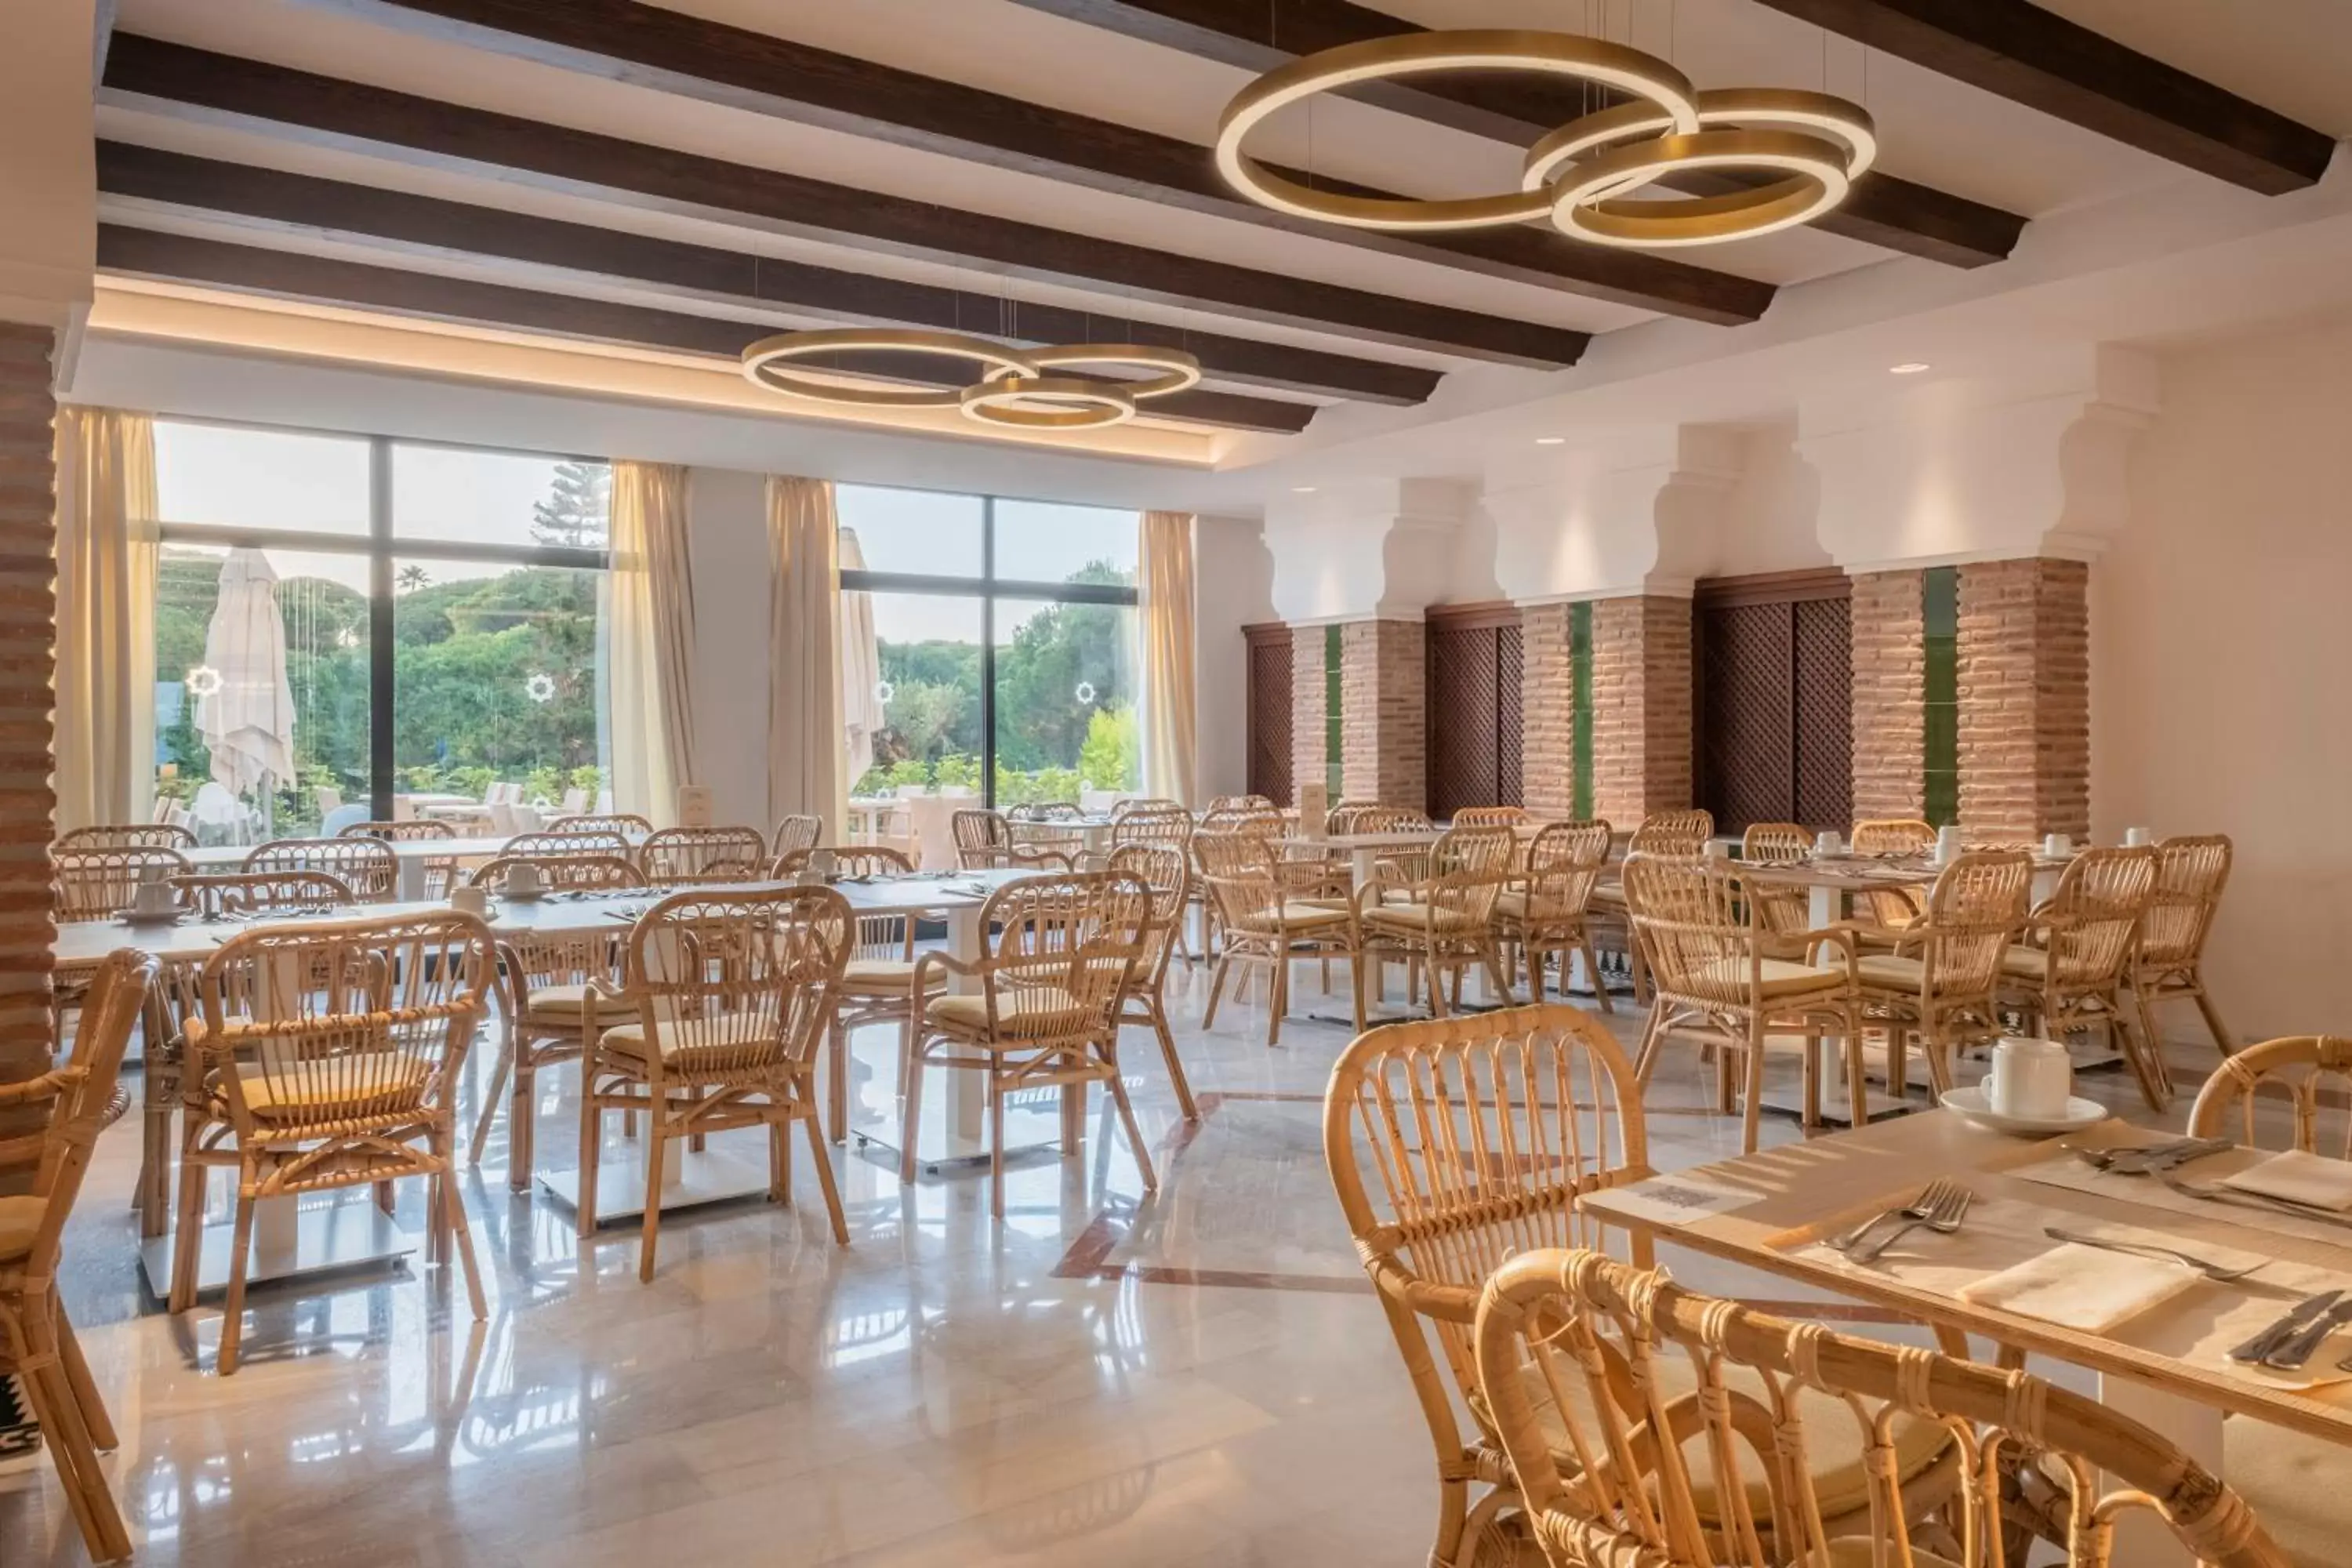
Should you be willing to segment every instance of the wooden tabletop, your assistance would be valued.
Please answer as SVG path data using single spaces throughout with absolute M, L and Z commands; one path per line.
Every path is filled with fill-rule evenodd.
M 2054 1224 L 2085 1221 L 2164 1230 L 2181 1249 L 2238 1250 L 2340 1275 L 2352 1287 L 2352 1229 L 2338 1245 L 2239 1224 L 2219 1205 L 2184 1215 L 2026 1180 L 2013 1173 L 2062 1153 L 2055 1141 L 2021 1140 L 1976 1128 L 1953 1113 L 1937 1110 L 1590 1194 L 1580 1202 L 1592 1214 L 1656 1238 L 2129 1380 L 2216 1408 L 2253 1415 L 2352 1446 L 2352 1381 L 2297 1391 L 2250 1373 L 2182 1361 L 2148 1347 L 2155 1313 L 2092 1333 L 1976 1304 L 1807 1253 L 1806 1244 L 1912 1198 L 1932 1179 L 1961 1178 L 1982 1204 L 1999 1200 L 2041 1206 Z M 1679 1215 L 1657 1200 L 1656 1190 L 1687 1176 L 1693 1189 L 1736 1187 L 1757 1194 L 1754 1203 L 1717 1213 L 1698 1205 Z M 2064 1140 L 2082 1148 L 2150 1141 L 2149 1131 L 2111 1120 Z M 2262 1284 L 2260 1274 L 2238 1286 L 2199 1286 L 2217 1304 L 2243 1308 L 2242 1293 Z M 2265 1286 L 2264 1312 L 2284 1313 L 2297 1300 L 2297 1291 Z M 2342 1352 L 2338 1341 L 2324 1350 L 2327 1366 Z

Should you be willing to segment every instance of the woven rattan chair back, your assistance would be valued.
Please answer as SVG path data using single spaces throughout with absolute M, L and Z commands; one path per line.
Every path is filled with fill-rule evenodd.
M 1776 935 L 1790 935 L 1804 931 L 1811 923 L 1810 898 L 1805 889 L 1789 884 L 1752 881 L 1745 884 L 1757 926 Z M 1743 865 L 1790 865 L 1804 859 L 1811 852 L 1814 836 L 1808 830 L 1793 823 L 1752 824 L 1743 833 L 1740 859 Z
M 1021 804 L 1012 806 L 1007 816 L 1010 822 L 1035 824 L 1079 822 L 1083 820 L 1085 814 L 1076 802 L 1053 801 Z
M 764 878 L 772 858 L 766 836 L 749 826 L 667 828 L 649 835 L 639 848 L 638 858 L 651 885 L 675 887 L 756 881 Z
M 1516 834 L 1506 826 L 1458 826 L 1441 834 L 1429 850 L 1427 864 L 1429 876 L 1414 896 L 1425 899 L 1438 925 L 1446 925 L 1457 920 L 1465 926 L 1483 928 L 1491 925 L 1497 900 L 1512 879 L 1518 847 Z
M 398 885 L 399 861 L 390 846 L 378 838 L 307 838 L 277 839 L 256 847 L 246 858 L 243 868 L 249 872 L 299 870 L 320 871 L 335 877 L 350 888 L 355 900 L 362 903 L 390 900 Z
M 503 890 L 512 871 L 525 865 L 536 870 L 541 888 L 551 891 L 608 891 L 646 887 L 646 876 L 634 861 L 618 855 L 558 854 L 551 855 L 507 853 L 484 863 L 470 874 L 469 885 L 494 890 Z
M 1406 807 L 1380 805 L 1336 807 L 1326 821 L 1328 833 L 1347 835 L 1404 832 L 1431 828 L 1433 824 L 1425 813 Z
M 1208 812 L 1202 818 L 1195 832 L 1248 832 L 1269 839 L 1279 840 L 1288 836 L 1289 825 L 1280 813 L 1264 808 L 1240 808 Z
M 173 881 L 191 872 L 190 863 L 180 851 L 158 846 L 97 849 L 61 849 L 52 853 L 52 866 L 58 900 L 58 920 L 70 921 L 110 920 L 131 904 L 143 880 Z
M 1268 930 L 1278 921 L 1284 897 L 1276 868 L 1278 851 L 1274 841 L 1263 834 L 1241 829 L 1215 830 L 1205 828 L 1192 836 L 1191 847 L 1202 884 L 1221 921 L 1233 930 Z
M 823 837 L 823 817 L 811 814 L 793 814 L 783 816 L 774 830 L 771 849 L 772 855 L 782 856 L 815 847 Z
M 182 876 L 173 879 L 182 902 L 200 920 L 242 918 L 272 913 L 307 913 L 349 905 L 355 901 L 349 887 L 339 879 L 323 871 L 240 872 Z
M 391 843 L 454 839 L 457 833 L 447 821 L 418 819 L 356 824 L 342 829 L 336 837 L 373 838 Z M 425 898 L 443 899 L 456 879 L 457 866 L 456 856 L 431 858 L 423 863 Z
M 651 821 L 643 816 L 630 813 L 578 813 L 556 816 L 545 825 L 547 831 L 558 833 L 592 833 L 619 835 L 623 837 L 625 845 L 630 837 L 644 837 L 655 831 Z
M 1698 808 L 1655 813 L 1645 817 L 1632 837 L 1628 853 L 1658 856 L 1699 857 L 1705 853 L 1706 846 L 1714 830 L 1712 814 Z
M 404 916 L 260 926 L 236 935 L 207 960 L 197 983 L 208 1049 L 225 1063 L 233 1051 L 238 1066 L 218 1077 L 239 1142 L 332 1141 L 363 1152 L 368 1135 L 411 1126 L 427 1107 L 447 1107 L 496 973 L 489 931 L 479 919 L 450 910 Z
M 1655 986 L 1661 993 L 1705 1005 L 1748 1006 L 1753 999 L 1752 962 L 1756 956 L 1757 931 L 1744 917 L 1739 885 L 1730 866 L 1677 855 L 1661 857 L 1642 852 L 1629 856 L 1623 866 L 1623 888 L 1628 910 Z
M 1803 860 L 1811 853 L 1815 836 L 1808 829 L 1794 823 L 1759 823 L 1750 825 L 1743 834 L 1740 858 L 1744 863 L 1777 865 L 1790 864 Z
M 1127 816 L 1139 813 L 1181 813 L 1189 817 L 1190 814 L 1181 802 L 1167 797 L 1133 796 L 1119 800 L 1112 806 L 1110 815 L 1115 822 Z
M 1517 827 L 1528 825 L 1535 819 L 1523 805 L 1467 805 L 1453 812 L 1452 825 L 1458 827 L 1492 826 L 1496 826 Z
M 1525 921 L 1529 927 L 1577 920 L 1585 914 L 1594 887 L 1609 858 L 1612 830 L 1606 821 L 1550 823 L 1538 830 L 1528 848 L 1525 864 L 1526 909 Z
M 1166 843 L 1136 842 L 1119 846 L 1110 853 L 1108 869 L 1131 875 L 1143 883 L 1150 892 L 1150 923 L 1145 941 L 1145 952 L 1135 973 L 1138 984 L 1156 990 L 1162 982 L 1176 945 L 1191 889 L 1190 860 L 1185 847 Z
M 856 880 L 882 877 L 912 875 L 916 868 L 912 860 L 905 852 L 885 846 L 856 845 L 835 848 L 836 873 L 841 879 Z
M 197 847 L 196 836 L 187 827 L 167 823 L 89 826 L 70 830 L 59 837 L 55 847 L 61 850 L 98 850 L 113 848 L 158 847 L 184 850 Z
M 562 828 L 517 835 L 508 840 L 501 854 L 505 858 L 545 860 L 571 857 L 629 859 L 633 856 L 628 840 L 620 830 L 610 828 Z
M 831 1021 L 833 996 L 852 946 L 854 921 L 846 900 L 828 888 L 692 889 L 666 897 L 645 913 L 631 931 L 625 958 L 626 991 L 638 1001 L 645 1037 L 663 1044 L 645 1058 L 672 1080 L 739 1079 L 765 1073 L 813 1075 L 816 1054 Z
M 1849 845 L 1855 854 L 1869 856 L 1918 853 L 1932 847 L 1937 840 L 1937 828 L 1921 819 L 1863 819 L 1853 823 Z
M 987 809 L 966 809 L 954 812 L 950 819 L 951 837 L 961 869 L 987 869 L 1007 865 L 1013 842 L 1009 824 L 1003 814 Z
M 2069 862 L 2050 899 L 2033 913 L 2034 924 L 2047 934 L 2051 983 L 2062 990 L 2111 990 L 2120 980 L 2132 953 L 2136 931 L 2155 888 L 2158 855 L 2154 848 L 2105 847 L 2084 849 Z
M 2228 1136 L 2251 1148 L 2286 1148 L 2352 1161 L 2352 1037 L 2302 1036 L 2276 1038 L 2248 1047 L 2221 1060 L 2201 1089 L 2189 1114 L 2189 1130 L 2197 1136 Z
M 1927 921 L 1907 934 L 1919 943 L 1915 950 L 1907 942 L 1904 951 L 1921 959 L 1927 988 L 1945 996 L 1990 994 L 1999 983 L 2003 957 L 2028 918 L 2032 872 L 2032 857 L 2018 851 L 1977 851 L 1960 855 L 1940 872 L 1928 895 Z
M 1553 1568 L 1712 1568 L 1790 1563 L 1809 1568 L 1915 1568 L 1962 1559 L 1963 1568 L 2026 1568 L 2003 1552 L 2004 1459 L 2022 1453 L 2057 1491 L 2071 1568 L 2114 1568 L 2116 1524 L 2133 1511 L 2155 1513 L 2198 1561 L 2222 1568 L 2288 1568 L 2242 1499 L 2160 1435 L 2088 1398 L 2027 1374 L 1775 1319 L 1589 1251 L 1525 1251 L 1499 1268 L 1483 1293 L 1475 1326 L 1478 1385 L 1522 1493 L 1529 1532 Z M 1959 1465 L 1958 1527 L 1926 1543 L 1907 1519 L 1888 1436 L 1898 1415 L 1944 1428 Z M 1832 1549 L 1811 1468 L 1793 1459 L 1834 1441 L 1819 1425 L 1851 1422 L 1864 1453 L 1871 1535 Z M 1650 1440 L 1660 1422 L 1687 1436 L 1672 1447 Z
M 140 1019 L 158 969 L 153 958 L 127 948 L 110 954 L 91 974 L 81 1005 L 73 1047 L 66 1066 L 26 1081 L 0 1087 L 0 1108 L 47 1102 L 46 1125 L 37 1136 L 39 1150 L 29 1194 L 41 1205 L 28 1251 L 10 1258 L 8 1268 L 38 1286 L 55 1279 L 66 1222 L 79 1191 L 98 1133 L 104 1126 L 130 1037 Z M 0 1313 L 14 1281 L 0 1272 Z M 6 1358 L 7 1345 L 0 1342 L 0 1361 Z
M 2138 962 L 2143 968 L 2189 969 L 2199 964 L 2233 861 L 2233 843 L 2226 835 L 2169 837 L 2157 846 L 2157 869 L 2153 889 L 2140 924 Z
M 1124 989 L 1144 961 L 1144 941 L 1151 921 L 1152 891 L 1140 879 L 1126 872 L 1041 875 L 1008 882 L 992 894 L 982 911 L 982 926 L 997 932 L 982 980 L 992 1037 L 1025 1046 L 1102 1039 L 1111 1034 Z
M 1169 844 L 1182 851 L 1187 847 L 1196 827 L 1190 814 L 1180 806 L 1154 806 L 1127 810 L 1115 816 L 1110 831 L 1113 848 L 1131 844 Z
M 1211 814 L 1226 811 L 1267 811 L 1276 809 L 1274 801 L 1263 795 L 1244 794 L 1241 795 L 1223 795 L 1213 796 L 1204 810 Z
M 1640 1089 L 1626 1054 L 1592 1017 L 1567 1005 L 1544 1005 L 1373 1028 L 1354 1039 L 1334 1067 L 1323 1109 L 1324 1155 L 1346 1221 L 1380 1297 L 1435 1446 L 1444 1498 L 1433 1563 L 1462 1563 L 1478 1526 L 1471 1506 L 1474 1478 L 1497 1480 L 1494 1467 L 1465 1463 L 1483 1450 L 1498 1458 L 1476 1382 L 1471 1334 L 1475 1300 L 1490 1276 L 1516 1253 L 1537 1247 L 1601 1245 L 1601 1228 L 1577 1207 L 1582 1194 L 1650 1175 Z M 1469 1409 L 1479 1429 L 1463 1433 L 1455 1396 Z M 1508 1499 L 1505 1491 L 1487 1500 L 1484 1511 Z

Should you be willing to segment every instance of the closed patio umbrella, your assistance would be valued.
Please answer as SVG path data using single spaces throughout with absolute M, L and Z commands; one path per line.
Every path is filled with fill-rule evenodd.
M 840 617 L 842 644 L 843 699 L 842 710 L 846 746 L 846 778 L 852 788 L 873 764 L 876 738 L 886 724 L 884 706 L 878 694 L 881 681 L 877 642 L 870 595 L 862 592 L 846 592 L 841 595 Z M 864 570 L 865 563 L 855 531 L 845 527 L 839 531 L 839 568 L 843 573 Z
M 277 597 L 277 575 L 262 551 L 241 547 L 229 552 L 219 574 L 216 605 L 207 628 L 204 668 L 191 673 L 190 685 L 196 697 L 195 728 L 210 752 L 212 777 L 236 795 L 265 795 L 273 784 L 291 784 L 295 774 L 291 743 L 296 713 L 288 677 L 284 629 Z

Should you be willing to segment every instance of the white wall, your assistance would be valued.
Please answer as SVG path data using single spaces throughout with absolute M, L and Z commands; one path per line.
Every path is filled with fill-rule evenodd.
M 1247 788 L 1247 658 L 1242 626 L 1276 620 L 1272 597 L 1274 563 L 1257 520 L 1202 515 L 1195 524 L 1196 661 L 1196 754 L 1194 789 L 1196 804 L 1220 794 L 1241 794 Z
M 2208 975 L 2227 1024 L 2243 1038 L 2352 1030 L 2352 842 L 2346 803 L 2352 795 L 2352 638 L 2343 609 L 2352 563 L 2352 323 L 2341 319 L 2163 359 L 2161 410 L 2133 451 L 2129 524 L 2093 573 L 2093 829 L 2104 842 L 2143 824 L 2160 835 L 2221 831 L 2235 839 L 2236 865 L 2212 942 Z M 2193 1016 L 2168 1019 L 2167 1033 L 2194 1038 Z
M 1745 436 L 1740 477 L 1726 500 L 1707 576 L 1727 576 L 1818 568 L 1832 564 L 1831 555 L 1819 539 L 1820 484 L 1813 469 L 1793 447 L 1794 429 L 1793 426 L 1759 428 Z
M 717 821 L 768 827 L 766 774 L 770 682 L 768 633 L 772 571 L 765 521 L 763 475 L 714 467 L 690 469 L 688 495 L 689 552 L 695 579 L 697 638 L 693 690 L 699 781 L 712 786 Z

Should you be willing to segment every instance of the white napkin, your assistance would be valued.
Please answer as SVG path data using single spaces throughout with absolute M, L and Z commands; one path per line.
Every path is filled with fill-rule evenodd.
M 2173 1261 L 2141 1258 L 2068 1243 L 2008 1268 L 1968 1283 L 1956 1291 L 1960 1300 L 2091 1332 L 2103 1332 L 2171 1299 L 2202 1278 L 2197 1270 Z
M 2352 1163 L 2300 1152 L 2284 1152 L 2237 1173 L 2221 1177 L 2221 1184 L 2235 1189 L 2332 1211 L 2352 1210 Z

